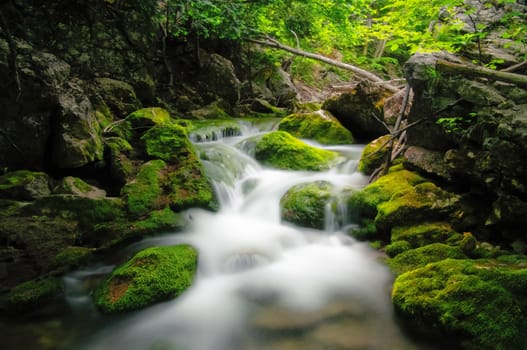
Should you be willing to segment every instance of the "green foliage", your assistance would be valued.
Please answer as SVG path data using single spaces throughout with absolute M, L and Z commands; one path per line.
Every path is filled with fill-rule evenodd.
M 95 296 L 96 305 L 104 312 L 111 313 L 130 311 L 145 307 L 156 302 L 176 297 L 185 291 L 192 283 L 197 264 L 197 252 L 193 247 L 186 245 L 155 247 L 145 249 L 138 253 L 128 262 L 115 269 L 96 291 Z
M 465 116 L 447 117 L 439 118 L 435 121 L 438 125 L 442 126 L 445 131 L 450 134 L 457 134 L 457 135 L 461 134 L 471 125 L 477 122 L 478 113 L 472 112 Z

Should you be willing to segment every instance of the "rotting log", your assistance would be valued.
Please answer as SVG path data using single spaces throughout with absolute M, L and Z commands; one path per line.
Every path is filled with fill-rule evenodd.
M 508 72 L 492 70 L 487 68 L 477 66 L 473 66 L 455 63 L 439 59 L 436 62 L 436 68 L 438 72 L 448 74 L 455 74 L 475 77 L 486 78 L 493 81 L 499 81 L 513 84 L 523 88 L 527 88 L 527 76 Z

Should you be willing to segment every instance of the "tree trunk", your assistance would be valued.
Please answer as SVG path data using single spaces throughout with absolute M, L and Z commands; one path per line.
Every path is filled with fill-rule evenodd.
M 501 71 L 497 71 L 482 67 L 465 65 L 442 60 L 437 60 L 436 64 L 436 68 L 440 73 L 465 75 L 468 76 L 486 78 L 490 80 L 499 81 L 515 84 L 520 87 L 527 88 L 527 76 L 518 74 Z
M 249 39 L 248 41 L 258 44 L 276 48 L 292 53 L 296 55 L 313 59 L 329 64 L 342 69 L 349 70 L 353 72 L 364 79 L 383 85 L 387 89 L 393 92 L 399 92 L 400 88 L 387 82 L 381 78 L 372 73 L 352 65 L 337 61 L 331 59 L 321 55 L 308 52 L 285 45 L 271 38 L 266 38 L 263 40 Z

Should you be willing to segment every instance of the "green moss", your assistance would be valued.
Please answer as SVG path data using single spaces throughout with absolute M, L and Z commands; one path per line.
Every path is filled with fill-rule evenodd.
M 459 245 L 463 239 L 463 235 L 453 230 L 450 224 L 445 222 L 428 222 L 410 226 L 400 226 L 392 228 L 391 239 L 394 242 L 403 240 L 409 243 L 412 248 L 415 248 L 427 245 L 433 243 L 446 243 L 450 245 Z
M 215 141 L 221 137 L 236 136 L 241 135 L 241 130 L 240 126 L 237 121 L 230 119 L 225 120 L 221 119 L 215 119 L 211 120 L 207 120 L 193 121 L 189 122 L 188 131 L 191 139 L 199 142 L 206 141 Z
M 95 298 L 97 306 L 104 312 L 111 313 L 135 310 L 148 306 L 156 302 L 171 299 L 181 294 L 191 285 L 196 270 L 197 258 L 197 251 L 189 245 L 179 245 L 170 247 L 155 247 L 146 249 L 138 253 L 128 262 L 114 270 L 111 275 L 96 291 Z
M 358 169 L 361 172 L 369 175 L 376 169 L 384 163 L 386 159 L 387 149 L 387 144 L 391 137 L 391 135 L 384 135 L 367 144 L 363 151 L 359 162 Z
M 281 121 L 279 125 L 279 130 L 286 131 L 298 138 L 311 139 L 323 144 L 350 144 L 354 142 L 353 136 L 350 131 L 342 126 L 339 121 L 328 112 L 326 111 L 318 110 L 317 112 L 294 114 L 288 116 Z
M 460 247 L 454 247 L 440 243 L 434 243 L 432 244 L 417 248 L 404 251 L 388 261 L 389 266 L 397 273 L 402 273 L 416 269 L 425 266 L 430 263 L 439 261 L 450 258 L 455 259 L 466 259 L 467 257 L 463 252 Z
M 146 214 L 150 211 L 160 209 L 164 204 L 160 199 L 163 192 L 160 177 L 162 176 L 161 171 L 165 169 L 166 163 L 162 160 L 153 160 L 142 165 L 135 179 L 131 182 L 127 184 L 122 188 L 121 193 L 125 201 L 128 210 L 131 214 L 140 216 Z
M 13 288 L 9 293 L 7 299 L 9 308 L 20 310 L 32 309 L 41 305 L 50 299 L 58 295 L 62 290 L 62 284 L 59 278 L 49 277 L 48 278 L 33 280 L 23 283 Z
M 166 161 L 177 161 L 188 153 L 193 151 L 185 129 L 179 125 L 175 124 L 171 124 L 169 125 L 157 125 L 149 129 L 141 138 L 145 143 L 147 154 L 152 157 L 160 158 Z
M 30 205 L 24 207 L 24 213 L 32 215 L 40 215 L 60 218 L 64 219 L 77 220 L 82 228 L 89 229 L 102 222 L 106 222 L 116 220 L 124 216 L 120 199 L 112 198 L 104 198 L 96 199 L 68 194 L 64 195 L 54 195 L 40 198 Z
M 296 185 L 287 191 L 280 201 L 281 215 L 282 219 L 300 226 L 318 229 L 323 229 L 325 224 L 325 207 L 331 197 L 331 193 L 332 187 L 330 183 L 323 181 L 316 181 L 318 182 Z
M 359 227 L 354 228 L 350 231 L 350 235 L 356 239 L 360 241 L 369 241 L 377 238 L 377 228 L 374 220 L 366 218 L 360 220 Z
M 388 201 L 381 203 L 377 206 L 378 213 L 375 219 L 378 228 L 388 230 L 393 227 L 409 223 L 415 223 L 428 220 L 441 219 L 445 219 L 459 209 L 457 205 L 459 201 L 459 197 L 441 189 L 431 182 L 424 182 L 405 189 L 393 194 Z
M 41 172 L 34 172 L 26 170 L 17 170 L 19 171 L 9 172 L 1 176 L 0 177 L 0 196 L 4 198 L 26 200 L 31 200 L 49 194 L 50 192 L 48 181 L 48 174 Z
M 320 149 L 310 146 L 297 139 L 286 132 L 282 131 L 275 131 L 265 135 L 257 142 L 255 158 L 260 161 L 265 165 L 275 167 L 280 169 L 299 170 L 324 170 L 329 169 L 331 165 L 337 158 L 337 153 Z
M 384 202 L 389 201 L 394 194 L 409 189 L 418 184 L 426 181 L 425 179 L 414 173 L 407 170 L 402 170 L 390 173 L 380 178 L 376 181 L 368 185 L 360 191 L 351 196 L 348 202 L 348 209 L 349 207 L 351 217 L 366 217 L 372 219 L 377 215 L 377 206 Z
M 146 125 L 165 125 L 170 123 L 171 119 L 170 115 L 168 111 L 162 108 L 156 107 L 152 107 L 148 108 L 145 108 L 135 111 L 127 116 L 126 119 L 131 121 L 134 125 L 138 124 L 142 125 L 146 123 Z
M 134 229 L 146 234 L 151 233 L 157 233 L 165 231 L 172 230 L 180 229 L 184 226 L 184 221 L 180 214 L 173 212 L 168 206 L 162 210 L 152 211 L 146 219 L 139 221 L 134 224 Z
M 443 340 L 446 336 L 464 349 L 472 350 L 507 349 L 520 349 L 524 347 L 524 331 L 526 324 L 525 308 L 518 301 L 519 295 L 503 281 L 503 275 L 508 275 L 510 280 L 518 279 L 521 273 L 523 287 L 525 287 L 525 269 L 518 270 L 507 268 L 497 271 L 493 267 L 494 263 L 487 261 L 479 261 L 446 259 L 400 275 L 395 281 L 392 293 L 392 298 L 397 313 L 413 331 Z
M 88 261 L 95 249 L 84 247 L 74 246 L 70 246 L 65 248 L 53 258 L 53 262 L 52 263 L 54 267 L 64 271 L 68 271 L 74 268 L 78 268 L 80 266 L 84 263 Z
M 411 246 L 409 242 L 403 240 L 399 240 L 390 244 L 385 247 L 385 252 L 388 256 L 392 258 L 398 255 L 411 249 Z
M 192 207 L 200 207 L 214 210 L 218 208 L 218 204 L 212 187 L 208 179 L 205 174 L 201 163 L 197 157 L 196 153 L 193 152 L 188 154 L 185 158 L 181 159 L 177 167 L 172 167 L 168 173 L 167 186 L 169 193 L 168 197 L 170 202 L 170 206 L 173 210 L 178 211 Z

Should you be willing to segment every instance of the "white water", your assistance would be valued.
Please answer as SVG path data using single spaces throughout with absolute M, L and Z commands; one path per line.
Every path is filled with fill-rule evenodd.
M 280 222 L 279 198 L 293 185 L 320 180 L 328 181 L 338 189 L 361 188 L 367 179 L 354 171 L 362 148 L 355 146 L 340 146 L 332 149 L 340 152 L 346 160 L 326 173 L 281 171 L 263 168 L 248 155 L 245 140 L 258 130 L 244 135 L 198 145 L 208 160 L 205 164 L 213 179 L 222 208 L 218 213 L 190 209 L 186 214 L 190 225 L 185 232 L 149 239 L 130 248 L 135 250 L 154 245 L 191 244 L 199 250 L 198 272 L 193 286 L 175 300 L 159 304 L 126 317 L 105 327 L 76 347 L 91 350 L 102 349 L 154 350 L 163 349 L 197 350 L 309 349 L 418 349 L 400 334 L 394 322 L 389 296 L 392 277 L 387 268 L 379 262 L 377 253 L 364 244 L 355 242 L 340 230 L 347 224 L 342 205 L 336 214 L 328 210 L 326 230 L 320 231 L 296 227 Z M 71 299 L 71 304 L 78 307 L 87 301 L 81 297 Z

